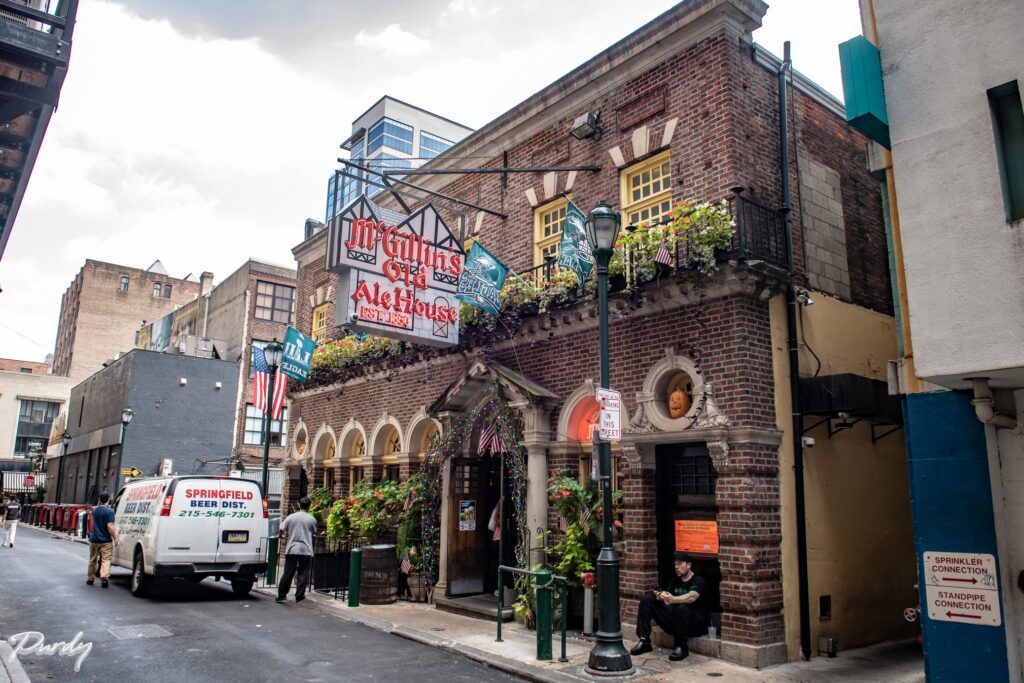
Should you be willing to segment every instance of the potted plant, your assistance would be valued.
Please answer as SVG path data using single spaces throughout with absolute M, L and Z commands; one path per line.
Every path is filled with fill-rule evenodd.
M 332 491 L 323 486 L 312 489 L 307 496 L 310 500 L 309 514 L 316 518 L 319 527 L 324 521 L 324 515 L 329 513 L 332 508 L 334 501 Z
M 541 294 L 541 309 L 546 310 L 575 302 L 579 285 L 579 279 L 573 271 L 567 268 L 560 268 L 549 280 Z
M 717 271 L 718 256 L 724 254 L 730 247 L 735 231 L 735 222 L 729 212 L 727 202 L 723 201 L 717 204 L 703 203 L 691 207 L 685 202 L 680 202 L 673 207 L 672 231 L 686 243 L 688 266 L 708 276 Z
M 595 482 L 582 483 L 576 478 L 563 471 L 549 479 L 548 495 L 551 505 L 558 513 L 561 530 L 551 548 L 554 569 L 556 573 L 566 578 L 570 619 L 581 618 L 583 601 L 582 584 L 582 573 L 594 570 L 594 560 L 599 549 L 598 527 L 600 520 L 600 501 Z
M 521 316 L 536 315 L 539 309 L 541 291 L 531 280 L 518 276 L 510 276 L 506 281 L 499 295 L 503 309 L 517 308 Z
M 620 291 L 626 288 L 627 284 L 624 253 L 622 249 L 616 248 L 614 251 L 609 264 L 609 292 L 613 292 Z
M 403 504 L 399 517 L 397 533 L 396 549 L 400 561 L 409 560 L 408 583 L 412 600 L 417 602 L 426 599 L 426 581 L 424 575 L 424 563 L 420 545 L 422 537 L 422 518 L 425 488 L 425 483 L 421 473 L 413 474 L 402 486 Z

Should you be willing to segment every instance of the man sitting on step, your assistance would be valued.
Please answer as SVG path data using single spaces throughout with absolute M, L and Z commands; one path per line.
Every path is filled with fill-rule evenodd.
M 653 651 L 651 643 L 652 619 L 665 631 L 674 634 L 675 648 L 668 658 L 673 661 L 680 661 L 688 656 L 688 637 L 706 634 L 708 617 L 706 603 L 707 583 L 692 571 L 692 560 L 687 553 L 676 552 L 674 558 L 676 576 L 665 591 L 651 591 L 644 594 L 639 605 L 636 631 L 639 641 L 630 651 L 633 656 Z

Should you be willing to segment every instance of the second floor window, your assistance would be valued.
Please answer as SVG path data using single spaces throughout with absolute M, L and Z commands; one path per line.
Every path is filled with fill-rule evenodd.
M 170 284 L 168 284 L 164 286 L 163 293 L 164 298 L 166 298 L 171 299 L 172 287 Z
M 248 445 L 264 445 L 265 426 L 264 413 L 251 404 L 247 404 L 245 426 L 244 443 Z M 281 412 L 281 419 L 271 421 L 270 436 L 270 446 L 286 446 L 287 422 L 287 408 Z
M 121 276 L 120 281 L 119 287 L 119 291 L 123 292 L 127 292 L 129 285 L 129 276 Z
M 257 281 L 257 289 L 255 315 L 256 319 L 268 320 L 291 325 L 293 315 L 294 299 L 294 287 L 263 281 Z
M 670 216 L 672 201 L 671 180 L 671 161 L 669 152 L 665 152 L 652 158 L 629 167 L 621 172 L 621 201 L 624 225 L 640 225 L 646 223 L 655 223 Z
M 327 338 L 328 322 L 328 304 L 323 304 L 313 309 L 311 333 L 311 338 L 318 343 L 323 341 Z
M 563 198 L 535 209 L 534 260 L 534 265 L 538 266 L 543 264 L 548 256 L 557 258 L 559 243 L 561 239 L 562 227 L 566 215 L 568 200 Z
M 153 292 L 153 296 L 157 298 L 161 297 L 162 287 L 161 283 L 154 283 Z

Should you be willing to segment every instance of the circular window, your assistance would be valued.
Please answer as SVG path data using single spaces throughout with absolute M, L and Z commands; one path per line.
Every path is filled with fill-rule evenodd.
M 302 457 L 305 453 L 308 443 L 308 436 L 307 431 L 304 425 L 300 425 L 294 438 L 295 452 L 296 450 L 297 457 Z
M 661 396 L 670 419 L 678 419 L 686 416 L 693 405 L 694 387 L 694 380 L 687 372 L 681 370 L 668 374 L 664 391 Z

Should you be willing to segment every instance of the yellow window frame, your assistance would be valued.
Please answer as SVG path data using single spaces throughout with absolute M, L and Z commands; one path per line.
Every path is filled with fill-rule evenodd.
M 312 314 L 312 321 L 311 338 L 316 342 L 321 342 L 326 339 L 328 326 L 328 304 L 323 304 L 314 308 Z
M 545 256 L 550 255 L 557 257 L 559 244 L 561 237 L 569 199 L 562 197 L 535 208 L 534 213 L 534 266 L 541 266 L 545 261 Z
M 620 195 L 624 225 L 641 225 L 645 223 L 653 224 L 670 215 L 672 202 L 671 151 L 665 151 L 622 170 L 620 174 Z

